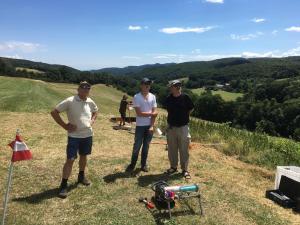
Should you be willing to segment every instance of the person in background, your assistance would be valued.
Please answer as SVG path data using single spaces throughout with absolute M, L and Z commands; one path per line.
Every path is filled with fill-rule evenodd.
M 177 172 L 178 158 L 178 153 L 179 151 L 181 170 L 182 168 L 182 175 L 187 179 L 191 178 L 190 174 L 188 170 L 189 158 L 189 149 L 190 137 L 188 124 L 190 115 L 194 107 L 194 105 L 189 96 L 183 93 L 181 87 L 182 85 L 180 80 L 174 80 L 169 83 L 170 95 L 166 99 L 165 103 L 165 107 L 168 113 L 167 119 L 168 125 L 167 133 L 168 155 L 169 160 L 170 164 L 170 168 L 167 170 L 167 174 L 172 174 Z
M 126 111 L 128 107 L 128 103 L 129 104 L 127 100 L 128 99 L 127 95 L 123 95 L 123 97 L 120 103 L 119 111 L 121 118 L 119 126 L 125 125 L 126 115 Z
M 147 164 L 147 160 L 149 148 L 149 145 L 152 139 L 154 128 L 155 120 L 157 116 L 157 108 L 156 97 L 150 92 L 150 88 L 152 81 L 147 78 L 143 78 L 141 82 L 140 89 L 140 93 L 136 94 L 133 99 L 133 106 L 136 112 L 136 125 L 135 136 L 132 155 L 131 162 L 126 169 L 126 172 L 132 172 L 135 168 L 141 146 L 142 146 L 141 161 L 141 170 L 145 172 L 149 172 L 149 167 Z
M 51 115 L 55 121 L 59 125 L 68 132 L 68 141 L 66 151 L 67 158 L 65 163 L 63 167 L 62 180 L 59 189 L 59 197 L 63 198 L 67 197 L 67 182 L 72 170 L 73 164 L 79 152 L 79 166 L 78 183 L 86 186 L 90 185 L 90 181 L 86 178 L 85 174 L 85 170 L 87 162 L 87 155 L 91 154 L 92 148 L 93 133 L 92 128 L 97 116 L 98 107 L 92 99 L 88 97 L 90 92 L 91 86 L 88 82 L 84 81 L 80 82 L 77 95 L 68 98 L 59 103 L 51 113 Z M 60 115 L 64 111 L 67 113 L 68 123 L 64 122 Z

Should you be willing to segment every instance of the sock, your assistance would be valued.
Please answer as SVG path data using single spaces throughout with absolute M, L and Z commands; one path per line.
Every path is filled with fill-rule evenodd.
M 84 171 L 79 171 L 79 175 L 80 177 L 84 177 Z

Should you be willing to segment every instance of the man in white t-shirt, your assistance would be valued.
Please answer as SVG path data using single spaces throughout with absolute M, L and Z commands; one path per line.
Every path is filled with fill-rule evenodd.
M 133 99 L 133 106 L 136 112 L 136 125 L 135 136 L 132 155 L 131 162 L 126 169 L 127 172 L 132 172 L 135 168 L 141 146 L 142 146 L 141 161 L 141 170 L 145 172 L 149 172 L 149 168 L 147 164 L 147 160 L 149 145 L 152 139 L 153 133 L 154 128 L 153 128 L 157 114 L 157 107 L 156 98 L 153 94 L 149 92 L 152 81 L 147 78 L 143 78 L 140 86 L 141 92 L 135 95 Z
M 67 155 L 67 158 L 63 168 L 62 181 L 59 190 L 59 197 L 63 198 L 67 197 L 67 182 L 72 170 L 73 163 L 77 157 L 78 152 L 79 154 L 79 166 L 78 183 L 82 184 L 86 186 L 90 185 L 90 183 L 85 176 L 84 172 L 86 167 L 87 161 L 87 155 L 91 154 L 92 146 L 92 137 L 93 135 L 92 126 L 97 116 L 98 107 L 92 99 L 88 97 L 90 91 L 91 85 L 85 81 L 79 83 L 78 94 L 74 96 L 68 98 L 59 103 L 51 113 L 54 120 L 63 128 L 68 132 L 68 142 L 66 151 Z M 66 111 L 69 123 L 65 123 L 61 118 L 60 113 Z

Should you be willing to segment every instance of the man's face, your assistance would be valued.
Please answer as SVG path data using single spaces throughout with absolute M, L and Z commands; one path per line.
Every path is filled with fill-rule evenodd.
M 181 87 L 181 85 L 174 85 L 170 87 L 170 91 L 172 94 L 176 94 L 180 91 Z
M 150 88 L 150 84 L 148 83 L 145 83 L 141 84 L 141 91 L 144 92 L 149 92 Z
M 87 98 L 89 96 L 90 88 L 83 88 L 79 87 L 78 90 L 78 95 L 83 98 Z

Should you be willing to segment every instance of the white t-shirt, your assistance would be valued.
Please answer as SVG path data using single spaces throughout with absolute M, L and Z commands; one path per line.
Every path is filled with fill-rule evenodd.
M 68 132 L 68 136 L 71 137 L 80 138 L 84 138 L 89 137 L 93 135 L 93 133 L 91 125 L 91 121 L 92 113 L 97 112 L 98 108 L 94 101 L 90 98 L 87 98 L 85 101 L 81 99 L 78 95 L 67 98 L 67 99 L 64 100 L 56 106 L 56 110 L 60 112 L 62 112 L 66 111 L 69 122 L 70 123 L 76 125 L 77 129 L 73 132 Z
M 148 94 L 146 98 L 140 93 L 139 93 L 135 95 L 133 99 L 133 107 L 135 108 L 139 108 L 141 112 L 152 112 L 153 107 L 154 108 L 157 108 L 156 97 L 151 93 Z M 151 125 L 151 116 L 147 117 L 144 117 L 136 116 L 136 126 L 147 126 Z

